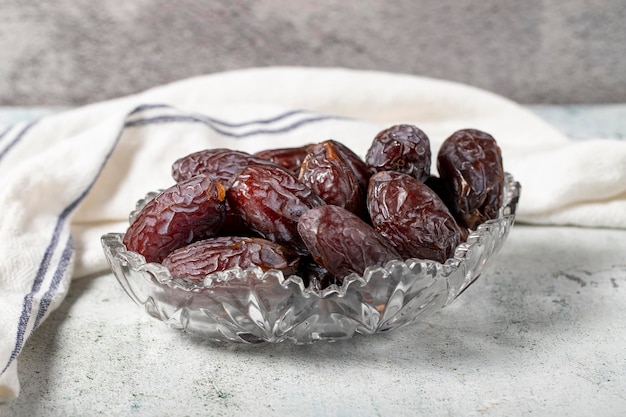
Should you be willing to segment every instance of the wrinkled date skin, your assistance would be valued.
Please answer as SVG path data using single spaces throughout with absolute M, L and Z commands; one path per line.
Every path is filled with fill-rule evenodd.
M 295 273 L 299 262 L 299 255 L 293 251 L 279 244 L 260 238 L 226 236 L 211 238 L 196 242 L 176 250 L 169 254 L 163 261 L 163 265 L 168 268 L 173 277 L 185 277 L 201 283 L 207 275 L 218 271 L 222 271 L 232 268 L 237 268 L 245 269 L 253 267 L 260 267 L 264 272 L 272 269 L 281 270 L 286 277 Z
M 261 236 L 272 241 L 280 243 L 295 250 L 300 254 L 308 254 L 308 250 L 297 233 L 297 223 L 301 215 L 313 208 L 326 203 L 308 187 L 297 180 L 297 178 L 282 168 L 275 166 L 250 164 L 241 171 L 227 192 L 227 199 L 229 204 L 250 228 Z
M 379 172 L 371 177 L 367 203 L 374 228 L 392 244 L 404 258 L 414 258 L 435 260 L 443 263 L 447 259 L 453 255 L 456 247 L 461 241 L 465 234 L 441 199 L 428 187 L 422 182 L 408 175 L 395 172 Z
M 269 163 L 269 161 L 254 156 L 245 152 L 222 148 L 204 150 L 190 154 L 175 161 L 172 165 L 172 176 L 176 182 L 185 180 L 201 174 L 217 179 L 226 186 L 232 179 L 234 175 L 250 163 Z
M 313 143 L 299 147 L 270 149 L 261 151 L 255 153 L 254 156 L 267 160 L 281 166 L 290 172 L 296 175 L 298 174 L 302 163 L 309 152 L 315 145 Z
M 407 174 L 421 181 L 426 181 L 430 174 L 431 158 L 430 140 L 422 130 L 412 125 L 401 124 L 393 126 L 378 133 L 374 139 L 367 153 L 365 162 L 372 172 L 389 171 L 394 171 Z
M 342 283 L 345 277 L 353 273 L 361 275 L 369 265 L 385 265 L 389 260 L 415 258 L 443 262 L 452 257 L 459 243 L 467 240 L 469 232 L 488 219 L 496 218 L 503 199 L 504 174 L 500 149 L 491 135 L 470 128 L 456 132 L 443 143 L 437 155 L 438 175 L 430 175 L 431 151 L 429 137 L 414 125 L 398 124 L 379 132 L 373 140 L 364 160 L 342 143 L 331 139 L 298 147 L 270 149 L 252 153 L 223 148 L 202 150 L 178 159 L 172 166 L 172 175 L 178 184 L 161 193 L 138 213 L 124 237 L 124 243 L 129 250 L 143 254 L 148 262 L 162 262 L 174 275 L 202 282 L 208 274 L 226 269 L 256 267 L 281 270 L 285 276 L 297 274 L 310 289 L 319 290 Z
M 353 272 L 362 275 L 367 267 L 371 265 L 383 265 L 390 260 L 401 259 L 397 251 L 379 234 L 368 224 L 354 214 L 340 207 L 329 205 L 313 208 L 301 216 L 298 225 L 298 232 L 309 249 L 314 260 L 336 277 L 342 279 Z
M 172 251 L 197 240 L 213 236 L 218 232 L 224 220 L 225 214 L 225 196 L 226 192 L 224 186 L 218 182 L 205 176 L 197 176 L 189 180 L 183 181 L 163 191 L 152 200 L 146 204 L 129 227 L 124 237 L 123 242 L 128 250 L 140 253 L 145 257 L 147 262 L 160 262 Z
M 361 213 L 365 197 L 361 194 L 357 178 L 340 150 L 330 140 L 314 146 L 303 161 L 299 174 L 298 180 L 310 188 L 328 204 L 339 206 L 355 213 Z
M 500 148 L 492 136 L 482 131 L 471 129 L 459 130 L 443 142 L 437 157 L 437 165 L 440 177 L 445 189 L 444 199 L 458 222 L 473 230 L 480 224 L 487 220 L 496 218 L 503 199 L 504 173 Z
M 246 152 L 222 148 L 204 150 L 190 154 L 174 162 L 172 166 L 172 177 L 177 181 L 183 181 L 191 178 L 197 175 L 206 175 L 220 181 L 227 189 L 237 173 L 250 163 L 271 164 L 271 162 L 261 158 L 256 157 Z M 249 232 L 237 214 L 233 212 L 227 204 L 225 220 L 220 235 L 236 235 L 249 234 Z
M 358 182 L 360 190 L 363 196 L 366 196 L 369 183 L 369 180 L 371 173 L 366 163 L 354 152 L 349 148 L 340 142 L 331 139 L 325 142 L 331 143 L 339 154 L 341 153 L 355 175 Z

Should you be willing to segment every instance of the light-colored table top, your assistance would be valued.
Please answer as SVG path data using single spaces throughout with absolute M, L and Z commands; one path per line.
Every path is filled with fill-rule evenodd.
M 65 302 L 48 318 L 27 343 L 18 361 L 23 392 L 17 400 L 0 406 L 0 416 L 251 416 L 255 415 L 322 416 L 412 416 L 419 415 L 500 416 L 547 415 L 580 416 L 626 416 L 626 230 L 617 230 L 515 225 L 505 246 L 484 275 L 451 305 L 421 322 L 383 335 L 359 336 L 344 342 L 297 346 L 290 343 L 257 345 L 213 344 L 194 340 L 148 317 L 128 298 L 111 273 L 74 281 Z M 532 109 L 577 139 L 592 137 L 626 137 L 626 105 L 594 107 L 582 106 L 567 107 L 537 106 Z M 1 112 L 19 114 L 25 118 L 23 109 Z

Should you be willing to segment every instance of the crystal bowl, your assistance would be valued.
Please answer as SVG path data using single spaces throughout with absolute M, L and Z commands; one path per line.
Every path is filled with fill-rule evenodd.
M 471 232 L 468 239 L 456 248 L 454 256 L 443 263 L 429 260 L 413 259 L 392 261 L 383 266 L 372 266 L 367 268 L 363 276 L 351 275 L 345 278 L 341 286 L 332 285 L 322 290 L 306 288 L 299 276 L 284 277 L 281 271 L 270 270 L 264 273 L 258 268 L 229 270 L 209 275 L 202 285 L 180 278 L 174 278 L 165 267 L 157 263 L 147 263 L 142 255 L 126 250 L 122 233 L 108 233 L 101 240 L 106 257 L 115 276 L 128 295 L 151 316 L 162 321 L 168 326 L 208 340 L 251 343 L 292 341 L 298 344 L 305 344 L 318 340 L 333 341 L 352 337 L 355 333 L 368 334 L 392 330 L 423 318 L 449 304 L 479 277 L 504 243 L 513 224 L 521 187 L 510 174 L 506 174 L 503 204 L 496 219 L 487 221 Z M 157 193 L 151 193 L 137 203 L 136 209 L 131 215 L 131 222 L 137 212 Z

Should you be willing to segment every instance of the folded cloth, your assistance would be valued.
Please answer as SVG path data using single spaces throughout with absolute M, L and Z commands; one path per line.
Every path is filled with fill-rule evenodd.
M 170 173 L 171 162 L 182 156 L 205 148 L 226 147 L 253 152 L 264 148 L 296 146 L 332 138 L 342 142 L 363 156 L 376 133 L 394 123 L 416 124 L 429 135 L 434 153 L 444 139 L 458 129 L 472 127 L 492 133 L 502 148 L 505 169 L 523 184 L 523 194 L 517 217 L 521 222 L 626 228 L 626 143 L 609 140 L 572 142 L 539 118 L 511 101 L 473 87 L 421 77 L 356 70 L 282 67 L 234 71 L 194 78 L 149 90 L 141 94 L 95 104 L 11 127 L 0 133 L 0 205 L 3 215 L 0 234 L 0 402 L 18 396 L 17 359 L 30 335 L 64 299 L 72 279 L 107 270 L 99 239 L 105 232 L 124 231 L 135 202 L 149 191 L 167 187 L 173 183 Z

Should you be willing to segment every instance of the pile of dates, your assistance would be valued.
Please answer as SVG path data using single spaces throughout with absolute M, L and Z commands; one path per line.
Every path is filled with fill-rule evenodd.
M 162 192 L 144 206 L 129 227 L 123 241 L 127 249 L 142 254 L 148 262 L 157 262 L 168 268 L 172 275 L 203 283 L 208 274 L 232 268 L 260 267 L 263 271 L 280 270 L 286 276 L 297 274 L 311 288 L 321 289 L 333 284 L 341 284 L 343 278 L 353 273 L 361 275 L 369 265 L 382 265 L 391 260 L 417 258 L 443 262 L 454 255 L 455 248 L 482 222 L 496 217 L 502 201 L 504 174 L 500 149 L 492 136 L 479 130 L 469 129 L 458 131 L 444 141 L 437 155 L 438 177 L 430 173 L 431 155 L 430 140 L 424 132 L 413 125 L 400 124 L 381 131 L 373 140 L 364 160 L 340 142 L 332 140 L 300 147 L 265 150 L 254 154 L 228 149 L 208 149 L 188 155 L 174 162 L 171 172 L 176 184 Z

